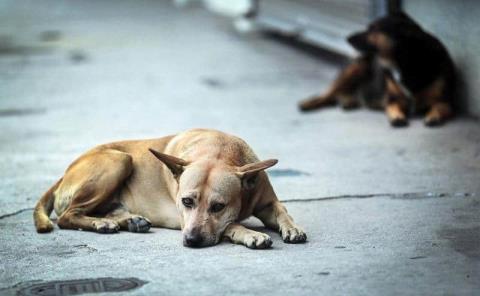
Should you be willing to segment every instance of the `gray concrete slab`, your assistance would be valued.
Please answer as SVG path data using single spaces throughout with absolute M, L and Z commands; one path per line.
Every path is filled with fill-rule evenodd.
M 254 294 L 271 295 L 400 295 L 476 295 L 480 288 L 480 235 L 480 197 L 446 197 L 428 198 L 401 198 L 381 197 L 362 199 L 345 199 L 287 203 L 287 207 L 300 224 L 304 225 L 309 235 L 308 243 L 300 245 L 284 244 L 276 233 L 268 232 L 274 240 L 273 250 L 255 251 L 226 242 L 214 247 L 202 249 L 189 249 L 181 246 L 181 237 L 178 231 L 158 229 L 146 234 L 121 233 L 110 235 L 73 231 L 56 231 L 48 235 L 36 235 L 31 220 L 31 212 L 26 212 L 11 218 L 0 220 L 2 230 L 1 243 L 2 271 L 0 279 L 3 287 L 26 281 L 111 277 L 135 277 L 150 282 L 141 288 L 130 293 L 134 295 L 228 295 Z M 259 227 L 259 223 L 252 219 L 247 225 Z
M 288 294 L 349 294 L 368 295 L 403 294 L 474 294 L 479 288 L 479 260 L 480 126 L 476 120 L 460 118 L 439 129 L 428 129 L 416 118 L 407 129 L 391 129 L 382 114 L 363 110 L 346 113 L 336 108 L 306 115 L 296 112 L 296 100 L 325 88 L 338 71 L 338 65 L 258 35 L 237 35 L 226 20 L 217 18 L 199 8 L 176 9 L 167 1 L 4 1 L 0 3 L 0 145 L 0 253 L 0 289 L 33 280 L 55 280 L 97 277 L 137 277 L 150 282 L 132 294 Z M 41 237 L 34 232 L 29 209 L 75 157 L 94 145 L 120 139 L 158 137 L 193 127 L 216 128 L 239 135 L 251 144 L 261 158 L 280 158 L 280 163 L 269 172 L 276 191 L 283 200 L 299 200 L 286 204 L 293 216 L 308 230 L 309 242 L 301 246 L 284 245 L 276 235 L 273 250 L 257 252 L 225 243 L 214 248 L 191 250 L 181 247 L 179 232 L 159 229 L 145 235 L 123 233 L 111 236 L 61 230 Z

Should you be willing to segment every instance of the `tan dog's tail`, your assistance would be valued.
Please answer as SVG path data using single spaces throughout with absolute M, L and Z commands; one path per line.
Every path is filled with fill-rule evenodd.
M 50 220 L 49 217 L 53 209 L 54 205 L 54 192 L 58 187 L 62 180 L 61 178 L 46 192 L 44 194 L 38 202 L 34 210 L 33 214 L 34 222 L 36 229 L 38 233 L 45 233 L 53 231 L 53 224 Z

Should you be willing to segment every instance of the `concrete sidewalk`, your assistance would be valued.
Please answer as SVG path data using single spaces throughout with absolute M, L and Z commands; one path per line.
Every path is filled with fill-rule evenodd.
M 335 108 L 306 115 L 296 112 L 297 100 L 325 88 L 338 71 L 338 65 L 260 35 L 237 35 L 227 22 L 197 8 L 176 9 L 166 1 L 25 1 L 0 1 L 0 152 L 3 156 L 0 160 L 0 293 L 12 293 L 37 281 L 72 280 L 103 277 L 136 277 L 149 283 L 124 294 L 197 295 L 225 294 L 306 295 L 331 294 L 335 295 L 436 294 L 475 295 L 480 289 L 480 126 L 477 121 L 461 117 L 441 128 L 428 129 L 416 118 L 407 129 L 390 129 L 383 114 L 363 110 L 347 113 Z M 273 232 L 274 248 L 267 251 L 254 251 L 227 242 L 212 248 L 193 250 L 181 247 L 180 232 L 160 229 L 144 235 L 125 233 L 110 235 L 58 230 L 46 235 L 36 235 L 31 218 L 31 208 L 42 193 L 61 175 L 68 164 L 83 151 L 97 144 L 120 139 L 158 137 L 194 127 L 216 128 L 241 136 L 254 148 L 260 158 L 278 158 L 281 162 L 269 172 L 275 188 L 294 218 L 307 230 L 309 242 L 302 245 L 286 245 Z M 248 224 L 259 227 L 259 222 L 253 219 Z

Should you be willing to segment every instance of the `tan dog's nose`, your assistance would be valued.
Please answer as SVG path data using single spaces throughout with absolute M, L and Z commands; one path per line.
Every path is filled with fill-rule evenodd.
M 184 246 L 189 247 L 193 247 L 193 248 L 197 247 L 201 247 L 203 242 L 203 238 L 200 233 L 197 229 L 195 229 L 190 232 L 184 235 L 183 244 Z

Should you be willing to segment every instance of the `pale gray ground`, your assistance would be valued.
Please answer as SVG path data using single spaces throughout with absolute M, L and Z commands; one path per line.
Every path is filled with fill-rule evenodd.
M 150 283 L 127 294 L 184 295 L 243 294 L 286 295 L 341 294 L 346 295 L 424 294 L 473 295 L 480 290 L 480 128 L 478 121 L 461 118 L 441 128 L 428 130 L 418 119 L 411 122 L 410 128 L 396 130 L 389 127 L 383 114 L 364 110 L 347 113 L 335 108 L 305 115 L 296 111 L 297 100 L 325 88 L 338 71 L 338 65 L 309 55 L 301 50 L 258 35 L 237 35 L 227 22 L 197 8 L 180 10 L 163 1 L 0 1 L 0 246 L 0 289 L 34 280 L 57 280 L 99 277 L 137 277 Z M 278 195 L 284 200 L 297 200 L 286 204 L 293 217 L 308 231 L 309 243 L 301 245 L 286 245 L 273 233 L 274 249 L 266 251 L 255 251 L 227 243 L 207 249 L 189 249 L 182 247 L 179 231 L 156 229 L 151 233 L 106 235 L 72 231 L 57 231 L 42 236 L 35 233 L 29 209 L 74 158 L 91 146 L 118 139 L 158 137 L 193 127 L 216 128 L 242 136 L 262 158 L 279 158 L 281 163 L 269 171 Z

